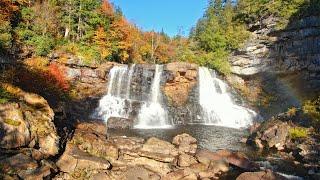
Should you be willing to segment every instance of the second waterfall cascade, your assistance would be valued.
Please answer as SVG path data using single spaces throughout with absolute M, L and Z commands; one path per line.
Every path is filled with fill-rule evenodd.
M 166 121 L 168 121 L 168 117 L 166 112 L 161 103 L 162 95 L 160 88 L 161 79 L 163 70 L 163 66 L 161 65 L 156 65 L 155 75 L 152 84 L 151 89 L 151 93 L 148 101 L 144 103 L 140 111 L 138 118 L 138 122 L 137 128 L 145 129 L 154 128 L 167 128 L 171 127 L 169 123 Z
M 166 81 L 167 75 L 163 65 L 148 66 L 136 65 L 127 66 L 127 65 L 115 66 L 109 71 L 108 93 L 101 99 L 98 107 L 95 113 L 96 117 L 101 118 L 106 121 L 111 117 L 134 119 L 135 127 L 140 129 L 167 128 L 173 127 L 174 124 L 170 118 L 169 106 L 165 100 L 165 96 L 162 92 L 161 83 Z M 204 67 L 199 67 L 198 72 L 198 87 L 196 88 L 198 93 L 197 101 L 192 102 L 202 110 L 193 113 L 200 119 L 200 124 L 222 126 L 236 128 L 246 127 L 252 124 L 253 120 L 257 118 L 257 114 L 248 108 L 240 105 L 234 100 L 229 87 L 223 80 L 219 79 L 214 71 Z M 186 122 L 193 123 L 192 119 L 186 119 Z
M 228 88 L 227 84 L 217 77 L 215 71 L 211 71 L 207 68 L 203 67 L 199 67 L 199 102 L 202 108 L 202 117 L 205 124 L 210 125 L 215 125 L 235 128 L 239 128 L 248 126 L 252 124 L 252 120 L 256 117 L 256 113 L 250 109 L 237 105 L 233 100 L 230 92 L 228 92 Z

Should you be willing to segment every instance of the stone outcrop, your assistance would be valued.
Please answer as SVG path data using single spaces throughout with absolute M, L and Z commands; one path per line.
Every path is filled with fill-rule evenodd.
M 58 107 L 54 109 L 57 112 L 58 116 L 56 116 L 58 126 L 68 127 L 70 132 L 71 126 L 75 124 L 77 120 L 90 119 L 93 111 L 98 105 L 100 98 L 107 93 L 108 76 L 110 69 L 118 63 L 110 62 L 96 66 L 87 66 L 75 60 L 73 56 L 68 57 L 66 62 L 55 59 L 56 58 L 51 59 L 51 63 L 56 63 L 58 67 L 64 74 L 69 83 L 72 87 L 72 90 L 69 94 L 72 100 L 60 103 Z M 64 122 L 67 117 L 68 123 Z M 60 114 L 64 114 L 61 118 Z
M 198 67 L 197 65 L 185 63 L 171 63 L 166 65 L 166 69 L 169 73 L 167 79 L 167 81 L 163 88 L 163 90 L 170 104 L 177 107 L 185 105 L 187 103 L 189 96 L 189 94 L 192 89 L 196 84 L 197 83 Z
M 239 75 L 253 75 L 261 72 L 270 71 L 285 73 L 289 73 L 304 70 L 308 70 L 310 74 L 320 71 L 320 56 L 319 52 L 320 46 L 320 32 L 318 29 L 320 26 L 320 22 L 319 17 L 315 16 L 304 17 L 289 24 L 285 29 L 280 31 L 276 30 L 277 18 L 270 16 L 253 26 L 260 27 L 255 30 L 252 33 L 251 39 L 247 42 L 244 48 L 235 53 L 231 58 L 232 68 L 232 72 Z
M 283 122 L 278 120 L 272 120 L 262 123 L 260 126 L 256 131 L 252 133 L 252 135 L 248 138 L 247 143 L 259 148 L 275 148 L 278 150 L 283 150 L 285 147 L 289 134 L 290 124 L 289 126 L 287 122 Z
M 56 129 L 53 123 L 54 116 L 54 112 L 49 106 L 46 100 L 40 96 L 22 91 L 21 89 L 11 86 L 5 83 L 3 86 L 9 92 L 15 95 L 18 101 L 14 102 L 11 102 L 0 104 L 0 147 L 6 149 L 22 148 L 28 146 L 32 148 L 39 147 L 37 148 L 44 156 L 53 156 L 57 154 L 59 150 L 59 138 L 57 134 Z
M 198 101 L 198 85 L 197 87 L 198 81 L 198 65 L 181 62 L 176 62 L 174 63 L 170 63 L 165 66 L 164 70 L 165 82 L 163 85 L 162 90 L 165 95 L 166 105 L 169 112 L 169 115 L 175 124 L 187 124 L 186 119 L 191 119 L 194 121 L 198 120 L 197 115 L 201 110 Z
M 277 30 L 278 19 L 272 15 L 264 18 L 254 24 L 250 24 L 251 35 L 249 40 L 245 43 L 244 47 L 233 53 L 230 58 L 231 68 L 233 75 L 239 76 L 236 78 L 229 78 L 230 82 L 235 85 L 252 104 L 258 106 L 262 116 L 267 119 L 279 113 L 284 111 L 293 106 L 300 106 L 305 99 L 312 99 L 317 96 L 320 89 L 320 33 L 319 29 L 320 25 L 320 20 L 319 16 L 303 16 L 299 19 L 295 18 L 283 30 Z

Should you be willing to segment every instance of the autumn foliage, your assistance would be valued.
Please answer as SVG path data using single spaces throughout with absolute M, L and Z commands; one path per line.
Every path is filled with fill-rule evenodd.
M 48 68 L 48 72 L 46 76 L 48 77 L 48 81 L 55 85 L 57 87 L 65 91 L 69 90 L 70 86 L 65 76 L 65 72 L 64 69 L 63 69 L 56 64 L 55 63 L 51 63 Z
M 103 0 L 102 3 L 101 7 L 101 11 L 107 15 L 108 16 L 113 16 L 114 14 L 114 9 L 113 7 L 108 0 Z
M 57 64 L 53 63 L 48 66 L 43 66 L 33 67 L 33 68 L 27 65 L 18 64 L 15 66 L 10 66 L 6 67 L 4 71 L 0 72 L 0 83 L 8 83 L 13 85 L 19 87 L 25 91 L 34 93 L 38 94 L 42 96 L 49 101 L 50 105 L 55 106 L 57 102 L 58 102 L 62 99 L 69 97 L 70 84 L 65 76 L 66 70 Z

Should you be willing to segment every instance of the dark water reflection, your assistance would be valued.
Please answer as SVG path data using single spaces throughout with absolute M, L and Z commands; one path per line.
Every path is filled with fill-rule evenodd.
M 249 150 L 245 144 L 240 142 L 241 138 L 246 135 L 247 131 L 229 128 L 214 126 L 210 126 L 195 124 L 192 125 L 186 125 L 176 126 L 170 129 L 142 129 L 120 130 L 112 130 L 108 131 L 109 135 L 114 136 L 129 136 L 140 137 L 146 139 L 151 137 L 155 137 L 171 142 L 174 136 L 179 135 L 177 134 L 187 133 L 194 137 L 198 140 L 198 147 L 208 149 L 213 151 L 221 149 L 237 150 L 241 151 L 245 151 L 245 152 Z

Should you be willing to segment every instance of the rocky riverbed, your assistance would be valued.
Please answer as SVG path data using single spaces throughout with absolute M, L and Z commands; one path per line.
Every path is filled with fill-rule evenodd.
M 258 158 L 254 156 L 248 151 L 241 152 L 220 148 L 213 150 L 209 150 L 199 145 L 199 140 L 181 131 L 170 140 L 165 141 L 157 137 L 150 137 L 146 138 L 121 136 L 110 133 L 105 123 L 98 120 L 83 121 L 75 124 L 74 130 L 63 139 L 59 139 L 53 123 L 53 112 L 44 99 L 38 95 L 27 93 L 19 89 L 15 89 L 19 94 L 16 104 L 9 103 L 1 104 L 1 144 L 0 167 L 2 179 L 104 179 L 208 179 L 286 179 L 290 177 L 271 171 L 279 169 L 274 168 L 275 156 L 271 156 L 259 154 Z M 279 150 L 293 149 L 287 153 L 283 150 L 280 162 L 277 166 L 291 167 L 283 163 L 291 158 L 291 162 L 295 163 L 292 168 L 301 167 L 304 171 L 300 175 L 310 179 L 319 177 L 319 151 L 318 142 L 310 143 L 296 143 L 296 148 L 289 146 L 291 141 L 288 135 L 289 123 L 278 120 L 265 123 L 252 129 L 252 133 L 247 142 L 260 142 L 260 148 L 270 149 L 275 147 Z M 294 170 L 287 172 L 295 174 Z M 7 89 L 14 89 L 7 85 Z M 305 157 L 300 159 L 297 157 Z
M 251 161 L 242 152 L 234 152 L 227 150 L 221 150 L 214 152 L 204 149 L 198 149 L 197 140 L 188 134 L 182 134 L 175 136 L 171 142 L 166 141 L 153 137 L 145 140 L 141 138 L 119 136 L 107 137 L 107 128 L 104 123 L 97 121 L 78 123 L 71 139 L 67 143 L 65 149 L 60 157 L 45 159 L 38 154 L 41 153 L 32 148 L 22 148 L 18 151 L 7 151 L 7 155 L 2 157 L 1 164 L 2 177 L 5 179 L 43 179 L 117 179 L 216 179 L 228 175 L 228 172 L 238 169 L 241 171 L 254 171 L 259 170 L 258 165 Z M 239 177 L 240 179 L 249 176 L 261 176 L 265 173 L 271 176 L 279 176 L 267 171 L 256 174 L 244 174 Z

